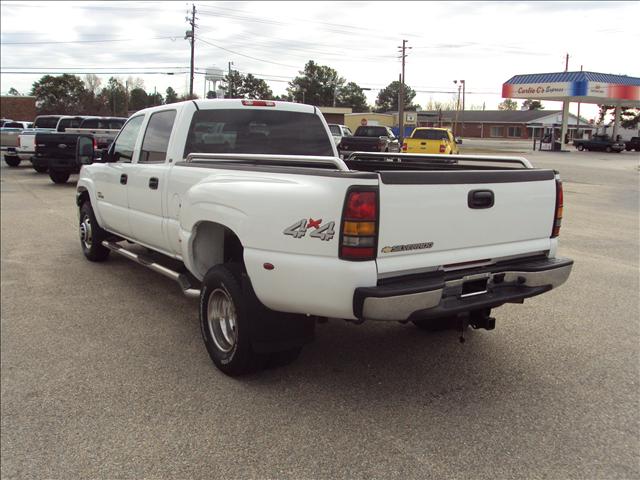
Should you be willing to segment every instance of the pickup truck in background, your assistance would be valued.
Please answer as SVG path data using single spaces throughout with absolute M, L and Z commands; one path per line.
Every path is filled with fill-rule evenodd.
M 59 184 L 66 183 L 71 175 L 79 173 L 81 165 L 76 157 L 76 147 L 77 141 L 80 136 L 93 138 L 93 145 L 95 150 L 107 148 L 119 132 L 126 119 L 118 117 L 110 117 L 100 118 L 93 117 L 80 120 L 77 128 L 70 126 L 63 127 L 65 132 L 40 132 L 35 135 L 35 155 L 31 158 L 34 168 L 48 171 L 50 177 L 53 182 Z
M 591 139 L 579 140 L 577 139 L 573 141 L 574 146 L 580 151 L 588 150 L 589 151 L 593 150 L 596 151 L 614 152 L 619 153 L 626 148 L 624 143 L 612 140 L 608 135 L 594 135 Z
M 382 126 L 361 126 L 356 129 L 354 136 L 343 137 L 337 149 L 345 155 L 355 151 L 370 152 L 400 152 L 400 147 L 399 142 L 389 127 Z
M 328 124 L 329 129 L 335 143 L 337 147 L 341 142 L 344 137 L 350 137 L 354 135 L 349 128 L 344 125 L 336 124 Z
M 18 166 L 21 160 L 18 155 L 17 148 L 19 145 L 19 136 L 25 129 L 29 128 L 32 123 L 28 122 L 6 121 L 2 127 L 0 127 L 0 149 L 4 153 L 3 157 L 6 164 L 12 167 Z
M 31 160 L 35 153 L 35 135 L 39 132 L 55 132 L 59 122 L 65 116 L 59 115 L 42 115 L 35 118 L 32 128 L 26 129 L 19 133 L 17 143 L 10 153 L 10 159 L 11 163 L 7 162 L 10 166 L 18 166 L 21 161 L 26 160 Z M 33 166 L 38 173 L 45 173 L 47 170 L 47 165 L 42 166 Z
M 419 127 L 414 129 L 410 137 L 404 139 L 402 147 L 402 151 L 408 153 L 435 154 L 459 154 L 457 143 L 452 133 L 449 129 L 441 128 Z
M 563 205 L 562 185 L 556 171 L 535 168 L 524 158 L 372 153 L 353 153 L 346 162 L 339 158 L 327 124 L 317 108 L 307 105 L 272 101 L 227 99 L 188 101 L 141 110 L 128 120 L 108 150 L 97 160 L 91 137 L 79 137 L 76 148 L 82 167 L 76 189 L 81 250 L 89 261 L 105 261 L 112 251 L 176 281 L 186 295 L 199 298 L 200 326 L 205 345 L 214 364 L 227 375 L 241 375 L 268 362 L 290 362 L 313 337 L 316 317 L 331 317 L 361 323 L 367 320 L 410 322 L 425 330 L 439 329 L 443 320 L 463 331 L 468 327 L 494 329 L 491 309 L 542 294 L 562 284 L 569 276 L 573 261 L 556 257 Z M 226 133 L 225 141 L 199 133 L 211 127 Z M 91 301 L 92 290 L 88 289 L 84 301 Z
M 636 151 L 640 151 L 640 137 L 632 137 L 630 140 L 625 142 L 625 150 L 628 151 L 634 150 Z

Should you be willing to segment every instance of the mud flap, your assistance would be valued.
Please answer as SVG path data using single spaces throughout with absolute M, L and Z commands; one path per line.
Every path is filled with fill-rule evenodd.
M 251 326 L 251 339 L 254 350 L 258 353 L 278 352 L 300 347 L 313 341 L 315 334 L 315 317 L 308 317 L 304 315 L 279 312 L 271 310 L 262 304 L 255 294 L 248 276 L 243 272 L 241 282 L 244 300 Z

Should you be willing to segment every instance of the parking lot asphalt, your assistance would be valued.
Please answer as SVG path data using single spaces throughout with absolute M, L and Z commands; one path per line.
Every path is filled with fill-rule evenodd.
M 2 479 L 61 478 L 286 478 L 635 479 L 640 477 L 639 367 L 640 363 L 638 154 L 558 153 L 536 152 L 528 156 L 536 166 L 558 168 L 565 182 L 565 203 L 559 255 L 573 258 L 576 264 L 567 284 L 545 295 L 494 310 L 497 322 L 495 331 L 469 331 L 465 344 L 459 344 L 456 331 L 428 334 L 410 325 L 371 323 L 356 326 L 336 319 L 317 326 L 317 338 L 293 364 L 234 380 L 215 370 L 203 346 L 197 320 L 197 301 L 183 297 L 175 283 L 115 255 L 102 265 L 87 262 L 80 251 L 73 183 L 56 185 L 27 166 L 0 169 L 1 240 L 1 473 Z

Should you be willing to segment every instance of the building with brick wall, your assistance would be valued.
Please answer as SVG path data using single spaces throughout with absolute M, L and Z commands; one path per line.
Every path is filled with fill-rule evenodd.
M 542 132 L 547 133 L 552 129 L 557 130 L 561 128 L 562 122 L 562 110 L 467 110 L 458 112 L 454 111 L 418 111 L 418 126 L 428 126 L 450 128 L 456 136 L 471 138 L 519 139 L 540 138 Z M 577 138 L 590 137 L 596 128 L 583 118 L 577 126 L 577 116 L 570 114 L 569 123 L 569 138 Z
M 32 122 L 36 116 L 36 98 L 31 96 L 0 96 L 0 117 L 17 121 L 28 121 Z

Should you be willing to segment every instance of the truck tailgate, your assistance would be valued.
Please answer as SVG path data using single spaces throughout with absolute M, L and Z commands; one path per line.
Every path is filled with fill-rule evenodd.
M 440 146 L 446 143 L 442 140 L 419 139 L 407 138 L 403 141 L 407 144 L 406 152 L 411 153 L 436 154 L 441 153 Z
M 379 276 L 384 277 L 430 270 L 442 267 L 446 270 L 460 268 L 462 263 L 489 263 L 503 257 L 544 252 L 550 249 L 555 208 L 556 188 L 554 170 L 515 169 L 511 170 L 409 171 L 394 171 L 380 172 L 380 223 L 377 264 Z

